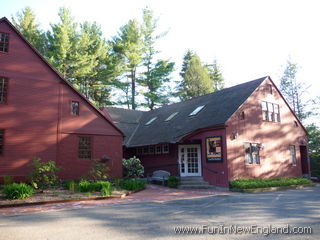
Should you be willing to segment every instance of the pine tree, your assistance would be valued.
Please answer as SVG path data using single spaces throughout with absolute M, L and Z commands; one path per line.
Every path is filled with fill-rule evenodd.
M 212 92 L 214 91 L 213 86 L 211 82 L 207 67 L 202 64 L 199 56 L 189 50 L 184 56 L 184 60 L 180 74 L 183 78 L 178 87 L 178 91 L 176 94 L 181 100 L 185 100 Z
M 207 65 L 208 71 L 211 81 L 211 83 L 213 86 L 214 91 L 218 91 L 224 88 L 224 79 L 221 71 L 219 65 L 218 65 L 216 60 L 215 59 L 212 65 Z
M 22 34 L 41 54 L 45 56 L 47 52 L 47 48 L 46 43 L 47 41 L 46 36 L 44 32 L 40 30 L 40 27 L 36 20 L 36 16 L 32 9 L 30 7 L 26 7 L 16 14 L 16 19 L 12 16 L 12 21 L 14 25 Z
M 108 71 L 110 66 L 107 62 L 108 55 L 108 49 L 106 41 L 102 37 L 102 32 L 100 26 L 95 23 L 84 22 L 84 23 L 80 25 L 80 31 L 77 46 L 77 50 L 74 54 L 74 58 L 77 62 L 77 66 L 74 70 L 75 83 L 79 89 L 86 97 L 94 102 L 99 106 L 109 103 L 110 97 L 110 85 L 113 78 Z
M 145 106 L 152 110 L 156 107 L 169 103 L 170 92 L 170 88 L 166 85 L 164 85 L 170 81 L 170 75 L 174 69 L 174 63 L 167 60 L 154 60 L 157 53 L 160 53 L 155 48 L 155 44 L 157 40 L 165 35 L 165 33 L 160 34 L 156 36 L 157 24 L 158 20 L 153 17 L 153 11 L 147 7 L 143 11 L 143 22 L 141 28 L 142 35 L 143 39 L 143 50 L 142 54 L 143 58 L 142 64 L 144 68 L 144 71 L 140 79 L 138 79 L 138 83 L 147 89 L 142 93 L 146 101 Z
M 78 35 L 77 32 L 77 23 L 75 23 L 73 18 L 70 12 L 67 8 L 60 8 L 59 12 L 60 22 L 56 24 L 51 24 L 52 32 L 47 34 L 49 42 L 49 49 L 48 54 L 50 61 L 60 72 L 63 76 L 72 83 L 76 82 L 75 81 L 74 71 L 78 64 L 76 58 L 74 57 L 77 50 Z
M 113 39 L 112 43 L 113 49 L 113 53 L 122 59 L 123 70 L 125 75 L 122 79 L 114 85 L 126 93 L 126 105 L 132 109 L 136 109 L 137 105 L 135 98 L 137 94 L 136 87 L 137 73 L 137 69 L 142 62 L 142 54 L 143 42 L 141 34 L 141 30 L 139 24 L 137 20 L 130 20 L 127 24 L 121 27 L 119 32 L 117 36 Z M 123 105 L 123 101 L 119 103 Z M 131 93 L 128 92 L 131 90 Z
M 301 121 L 307 118 L 311 113 L 306 110 L 306 102 L 303 102 L 303 96 L 306 92 L 306 88 L 303 83 L 299 82 L 296 77 L 298 67 L 297 64 L 291 62 L 291 60 L 287 60 L 287 65 L 284 71 L 283 75 L 280 80 L 280 89 L 282 93 L 288 102 L 292 109 Z
M 180 75 L 183 80 L 185 78 L 185 74 L 190 65 L 191 58 L 196 55 L 193 51 L 189 49 L 185 54 L 183 58 L 182 68 L 180 72 Z

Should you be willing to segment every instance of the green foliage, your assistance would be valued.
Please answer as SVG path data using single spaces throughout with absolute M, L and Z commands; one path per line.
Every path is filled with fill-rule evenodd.
M 22 183 L 14 183 L 6 185 L 5 185 L 3 189 L 3 193 L 4 193 L 6 198 L 11 199 L 24 199 L 28 197 L 33 195 L 34 191 L 32 187 L 26 184 Z
M 13 182 L 13 177 L 11 176 L 3 176 L 3 179 L 4 185 L 12 184 Z
M 142 63 L 144 70 L 141 77 L 137 81 L 141 86 L 145 88 L 142 92 L 146 102 L 141 105 L 148 107 L 151 110 L 158 106 L 161 106 L 169 103 L 169 97 L 171 96 L 170 89 L 166 84 L 170 81 L 170 75 L 174 69 L 174 62 L 170 62 L 169 60 L 165 60 L 159 59 L 155 61 L 155 56 L 160 52 L 155 49 L 155 45 L 158 40 L 166 34 L 164 33 L 156 35 L 158 19 L 154 19 L 153 12 L 150 8 L 145 8 L 143 11 L 143 21 L 141 25 L 141 29 L 143 42 L 143 49 L 142 54 L 143 58 Z
M 103 197 L 104 196 L 111 196 L 112 194 L 112 187 L 110 182 L 105 182 L 102 186 L 101 184 L 101 189 L 100 191 Z
M 121 187 L 121 179 L 117 177 L 115 178 L 114 179 L 114 185 L 116 189 L 117 187 L 117 189 Z
M 318 177 L 316 178 L 320 179 L 320 155 L 319 153 L 317 154 L 310 154 L 310 164 L 311 176 L 314 177 Z
M 146 87 L 147 90 L 143 92 L 143 96 L 144 96 L 147 103 L 142 105 L 148 107 L 151 111 L 156 107 L 164 105 L 169 103 L 170 92 L 170 88 L 164 84 L 170 81 L 169 75 L 173 72 L 174 68 L 174 63 L 164 60 L 159 60 L 154 64 L 150 64 L 148 71 L 144 73 L 144 77 L 138 81 L 142 86 Z
M 31 44 L 41 53 L 45 55 L 47 52 L 47 41 L 45 33 L 41 30 L 39 25 L 36 21 L 36 17 L 34 12 L 33 11 L 30 7 L 25 7 L 22 11 L 17 13 L 16 15 L 16 19 L 12 16 L 12 21 L 14 25 Z
M 105 165 L 107 164 L 103 162 L 102 163 L 100 159 L 92 159 L 92 164 L 89 173 L 89 178 L 94 180 L 103 179 L 107 178 L 107 173 L 110 169 Z
M 135 180 L 125 180 L 121 183 L 121 187 L 124 189 L 131 191 L 135 190 L 139 190 L 145 188 L 145 186 L 146 182 L 141 180 L 133 179 Z
M 36 188 L 44 189 L 45 188 L 56 186 L 58 180 L 57 173 L 58 171 L 62 169 L 61 167 L 57 166 L 55 162 L 53 161 L 42 162 L 40 158 L 34 158 L 32 161 L 32 170 L 29 176 L 29 179 L 33 186 Z
M 217 60 L 214 60 L 213 64 L 209 64 L 206 66 L 208 71 L 212 86 L 213 86 L 214 91 L 216 91 L 220 90 L 224 88 L 224 79 L 222 75 L 222 73 L 218 64 L 217 65 Z
M 143 105 L 152 108 L 169 103 L 170 89 L 163 85 L 169 81 L 169 76 L 173 69 L 174 63 L 167 60 L 158 59 L 154 60 L 158 52 L 155 48 L 155 42 L 165 34 L 155 35 L 158 19 L 154 19 L 152 10 L 148 8 L 143 9 L 143 19 L 142 24 L 133 18 L 119 30 L 117 36 L 113 37 L 111 41 L 106 41 L 103 37 L 101 28 L 97 23 L 85 22 L 79 23 L 73 18 L 69 9 L 62 7 L 58 13 L 59 19 L 57 23 L 50 24 L 51 29 L 45 33 L 36 21 L 36 17 L 31 8 L 26 7 L 12 19 L 14 24 L 21 32 L 67 80 L 97 106 L 101 107 L 114 104 L 125 105 L 129 108 L 135 109 L 140 103 L 135 100 L 138 95 L 143 95 L 145 99 Z M 121 90 L 124 94 L 116 94 L 120 96 L 115 102 L 111 102 L 111 90 Z
M 214 89 L 208 72 L 208 68 L 201 63 L 199 56 L 189 50 L 185 55 L 182 70 L 180 74 L 183 78 L 181 83 L 179 84 L 178 89 L 177 95 L 181 100 L 185 100 L 200 96 L 214 91 Z
M 78 185 L 79 191 L 82 192 L 101 192 L 103 188 L 104 190 L 102 191 L 107 192 L 112 192 L 111 185 L 112 184 L 108 181 L 100 181 L 92 182 L 85 180 L 81 180 Z
M 287 59 L 287 64 L 285 69 L 283 75 L 280 80 L 280 88 L 281 92 L 290 105 L 290 106 L 300 120 L 304 120 L 312 114 L 311 112 L 306 110 L 307 104 L 309 101 L 305 102 L 304 103 L 303 98 L 306 93 L 307 89 L 304 84 L 297 79 L 296 76 L 298 70 L 298 66 L 295 62 L 294 64 L 290 59 L 288 61 Z
M 167 185 L 168 183 L 168 187 L 173 188 L 177 188 L 179 184 L 179 182 L 180 182 L 178 178 L 174 176 L 169 176 L 168 178 Z
M 125 98 L 126 98 L 125 102 L 120 102 L 120 104 L 125 104 L 133 109 L 135 109 L 137 105 L 135 99 L 137 94 L 136 90 L 137 70 L 142 61 L 142 55 L 143 43 L 141 35 L 141 30 L 139 24 L 137 20 L 133 19 L 134 20 L 129 20 L 127 24 L 121 27 L 119 32 L 117 36 L 113 39 L 112 43 L 113 49 L 114 54 L 120 58 L 121 60 L 123 72 L 126 77 L 124 86 L 121 81 L 115 86 L 122 86 L 119 89 L 124 91 L 126 95 Z M 126 80 L 130 79 L 130 82 L 126 81 Z M 132 91 L 130 95 L 129 89 Z
M 89 180 L 81 180 L 78 185 L 80 193 L 81 192 L 93 192 L 97 191 L 97 189 L 98 187 L 96 183 L 88 181 Z
M 69 191 L 74 192 L 78 191 L 77 190 L 77 184 L 73 181 L 68 181 L 67 183 L 67 187 Z
M 240 189 L 249 189 L 256 188 L 275 187 L 282 186 L 299 185 L 308 184 L 312 183 L 312 181 L 308 179 L 298 177 L 296 178 L 278 178 L 262 179 L 258 178 L 254 179 L 248 178 L 239 179 L 232 181 L 230 181 L 230 186 L 231 188 Z
M 308 136 L 309 144 L 308 142 L 309 153 L 314 154 L 320 154 L 320 128 L 318 127 L 314 124 L 311 124 L 306 127 L 306 128 L 308 132 Z
M 137 178 L 143 176 L 144 172 L 144 168 L 141 164 L 140 160 L 134 156 L 134 157 L 128 159 L 124 159 L 122 160 L 123 164 L 125 177 L 130 178 Z
M 71 15 L 70 10 L 66 8 L 60 8 L 58 13 L 60 20 L 60 22 L 56 24 L 51 24 L 52 32 L 48 32 L 49 47 L 48 56 L 51 62 L 59 71 L 63 76 L 71 82 L 73 82 L 74 78 L 74 71 L 78 65 L 76 57 L 75 59 L 75 54 L 77 51 L 78 34 L 77 33 L 77 24 L 74 19 Z

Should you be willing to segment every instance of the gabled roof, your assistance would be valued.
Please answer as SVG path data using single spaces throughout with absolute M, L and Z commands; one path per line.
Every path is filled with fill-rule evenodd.
M 132 147 L 156 144 L 161 143 L 174 143 L 178 142 L 187 135 L 197 130 L 213 127 L 224 126 L 227 121 L 231 116 L 247 99 L 260 85 L 267 77 L 263 77 L 252 81 L 241 84 L 212 93 L 181 102 L 162 107 L 151 111 L 145 112 L 115 108 L 109 108 L 107 109 L 119 128 L 128 133 L 125 145 L 128 147 Z M 201 106 L 205 106 L 195 116 L 189 116 L 196 108 Z M 170 121 L 164 121 L 174 112 L 179 112 Z M 151 124 L 146 125 L 151 119 L 157 117 Z
M 94 105 L 83 95 L 76 89 L 61 75 L 59 71 L 52 66 L 39 52 L 36 48 L 32 46 L 32 45 L 20 32 L 6 17 L 2 17 L 1 19 L 0 17 L 0 23 L 3 22 L 7 23 L 20 38 L 24 41 L 39 58 L 61 79 L 63 84 L 64 83 L 69 87 L 80 97 L 86 102 L 87 102 L 90 107 L 95 111 L 104 119 L 109 123 L 122 135 L 124 135 L 121 129 L 120 129 L 109 119 Z

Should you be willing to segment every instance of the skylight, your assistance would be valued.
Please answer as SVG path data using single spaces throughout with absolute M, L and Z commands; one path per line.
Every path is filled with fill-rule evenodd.
M 206 105 L 201 105 L 203 106 L 199 106 L 195 109 L 193 109 L 195 110 L 188 115 L 190 116 L 194 116 L 200 112 L 205 106 Z
M 165 121 L 169 121 L 175 117 L 178 113 L 179 112 L 175 112 L 173 113 L 172 113 L 169 117 L 165 119 Z
M 145 122 L 145 125 L 149 125 L 158 118 L 156 117 L 151 118 L 146 124 Z

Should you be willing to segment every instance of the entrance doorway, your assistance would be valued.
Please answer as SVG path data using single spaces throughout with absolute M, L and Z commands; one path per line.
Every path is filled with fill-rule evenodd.
M 186 176 L 201 176 L 201 150 L 200 145 L 179 145 L 179 157 L 180 175 L 181 177 Z
M 308 158 L 307 147 L 305 146 L 300 146 L 300 150 L 301 162 L 302 174 L 304 175 L 308 175 L 309 173 L 309 165 Z

